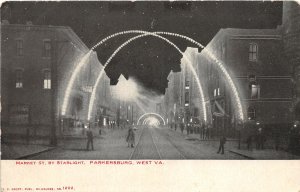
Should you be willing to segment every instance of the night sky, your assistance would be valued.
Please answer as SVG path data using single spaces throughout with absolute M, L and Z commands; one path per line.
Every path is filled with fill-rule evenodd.
M 276 26 L 281 24 L 282 8 L 282 2 L 179 2 L 173 3 L 157 1 L 155 2 L 8 2 L 2 5 L 1 12 L 1 20 L 6 19 L 12 24 L 24 24 L 28 21 L 32 21 L 34 25 L 49 25 L 70 26 L 88 47 L 91 47 L 103 38 L 111 34 L 125 30 L 168 31 L 182 34 L 190 37 L 205 45 L 213 38 L 220 28 L 276 28 Z M 111 64 L 106 71 L 108 76 L 111 78 L 111 84 L 115 83 L 121 73 L 126 77 L 132 76 L 139 80 L 146 87 L 159 93 L 164 93 L 167 83 L 167 76 L 171 70 L 180 71 L 180 61 L 181 57 L 176 50 L 163 41 L 152 37 L 146 37 L 138 40 L 126 47 L 113 59 Z M 96 49 L 100 61 L 104 63 L 117 47 L 134 35 L 127 35 L 109 41 L 106 45 Z M 168 38 L 172 41 L 183 51 L 191 44 L 179 39 L 172 37 Z

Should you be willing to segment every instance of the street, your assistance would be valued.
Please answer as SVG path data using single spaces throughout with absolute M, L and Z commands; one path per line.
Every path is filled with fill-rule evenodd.
M 128 147 L 126 141 L 125 141 L 128 129 L 120 129 L 110 130 L 103 136 L 94 138 L 94 151 L 86 151 L 86 138 L 78 139 L 66 140 L 58 147 L 52 150 L 29 157 L 31 159 L 100 159 L 160 159 L 167 160 L 190 159 L 245 159 L 244 157 L 230 152 L 227 149 L 225 144 L 225 155 L 217 154 L 217 144 L 208 144 L 208 142 L 190 139 L 187 136 L 168 128 L 144 126 L 135 131 L 135 136 L 136 146 L 133 148 Z M 210 141 L 210 143 L 217 143 L 217 141 Z

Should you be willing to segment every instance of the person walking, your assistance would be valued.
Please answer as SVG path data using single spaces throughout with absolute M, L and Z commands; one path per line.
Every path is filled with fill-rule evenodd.
M 290 152 L 295 152 L 297 144 L 297 129 L 299 125 L 299 122 L 297 121 L 296 120 L 294 124 L 291 128 L 289 132 L 289 133 L 288 137 L 289 135 L 288 150 Z
M 26 132 L 26 144 L 28 145 L 30 141 L 30 131 L 29 127 L 27 127 Z
M 184 124 L 182 123 L 180 123 L 180 128 L 183 135 L 184 128 Z
M 135 144 L 135 134 L 133 129 L 132 128 L 131 126 L 128 131 L 128 136 L 127 134 L 126 142 L 128 143 L 128 147 L 132 147 L 133 148 Z
M 226 138 L 224 135 L 220 137 L 220 143 L 219 148 L 217 153 L 220 153 L 221 151 L 221 154 L 224 154 L 224 146 L 226 142 Z
M 280 147 L 280 135 L 279 130 L 276 130 L 274 137 L 275 150 L 278 151 Z
M 246 143 L 247 141 L 247 148 L 248 150 L 252 150 L 252 135 L 249 135 L 247 138 Z
M 89 150 L 89 146 L 91 145 L 91 149 L 94 150 L 93 141 L 93 133 L 91 129 L 89 128 L 88 127 L 87 134 L 87 145 L 86 150 L 88 151 Z
M 258 131 L 257 135 L 258 149 L 262 149 L 263 151 L 264 147 L 265 137 L 263 134 L 263 130 L 260 126 L 257 131 Z

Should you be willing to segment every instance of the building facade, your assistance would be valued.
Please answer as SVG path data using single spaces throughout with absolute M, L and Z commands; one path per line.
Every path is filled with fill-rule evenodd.
M 242 105 L 244 117 L 245 117 L 243 133 L 245 136 L 253 133 L 255 126 L 261 126 L 265 128 L 266 134 L 282 133 L 283 135 L 287 134 L 294 120 L 298 119 L 299 114 L 297 108 L 299 101 L 298 94 L 298 70 L 300 47 L 298 40 L 300 36 L 299 30 L 300 22 L 298 15 L 300 10 L 298 4 L 294 2 L 283 2 L 283 25 L 279 26 L 275 29 L 221 29 L 209 43 L 204 50 L 199 53 L 197 48 L 187 48 L 185 53 L 190 59 L 200 81 L 204 92 L 205 104 L 207 112 L 207 120 L 206 125 L 211 128 L 211 134 L 216 136 L 224 133 L 231 137 L 237 137 L 239 133 L 240 128 L 237 124 L 237 108 L 231 92 L 229 88 L 229 84 L 214 61 L 207 54 L 208 51 L 212 53 L 224 67 L 225 67 L 237 88 Z M 182 59 L 180 76 L 181 76 L 179 92 L 177 91 L 180 96 L 179 102 L 186 122 L 193 123 L 195 117 L 201 117 L 201 109 L 198 85 L 184 59 Z M 168 87 L 166 93 L 166 97 L 170 98 L 172 88 Z M 174 82 L 170 78 L 169 87 Z M 165 106 L 170 109 L 171 103 Z
M 87 117 L 88 103 L 91 91 L 91 87 L 101 66 L 94 52 L 86 66 L 81 70 L 76 79 L 74 87 L 71 93 L 69 105 L 65 116 L 60 116 L 62 103 L 65 93 L 66 87 L 75 66 L 83 55 L 89 50 L 74 32 L 71 28 L 62 26 L 40 26 L 34 25 L 28 21 L 26 25 L 16 24 L 9 24 L 8 21 L 3 21 L 1 25 L 1 36 L 2 40 L 1 49 L 1 105 L 2 103 L 1 117 L 2 135 L 21 135 L 40 136 L 59 135 L 68 134 L 77 127 L 82 129 Z M 102 103 L 109 103 L 109 95 L 107 94 L 98 99 L 99 105 Z M 107 76 L 104 78 L 106 84 L 101 85 L 100 91 L 105 87 L 109 90 L 109 84 Z
M 300 97 L 300 80 L 299 76 L 300 72 L 299 68 L 300 62 L 300 5 L 295 2 L 289 1 L 291 2 L 283 2 L 283 14 L 281 30 L 282 35 L 283 39 L 284 50 L 292 70 L 292 75 L 294 87 L 293 98 L 293 110 L 295 120 L 300 120 L 300 103 L 299 105 Z

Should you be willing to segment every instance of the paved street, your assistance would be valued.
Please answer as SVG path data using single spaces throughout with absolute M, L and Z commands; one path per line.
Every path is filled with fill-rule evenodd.
M 245 157 L 225 150 L 225 155 L 217 154 L 217 145 L 208 145 L 207 142 L 203 142 L 198 140 L 191 140 L 187 138 L 187 136 L 167 128 L 140 127 L 139 129 L 135 131 L 136 137 L 136 144 L 135 148 L 128 147 L 126 141 L 127 129 L 119 130 L 109 130 L 106 134 L 94 139 L 94 151 L 86 151 L 86 139 L 76 139 L 63 141 L 60 146 L 55 149 L 41 153 L 35 156 L 30 156 L 29 159 L 166 159 L 164 160 L 171 159 L 175 160 L 182 159 L 243 159 Z

